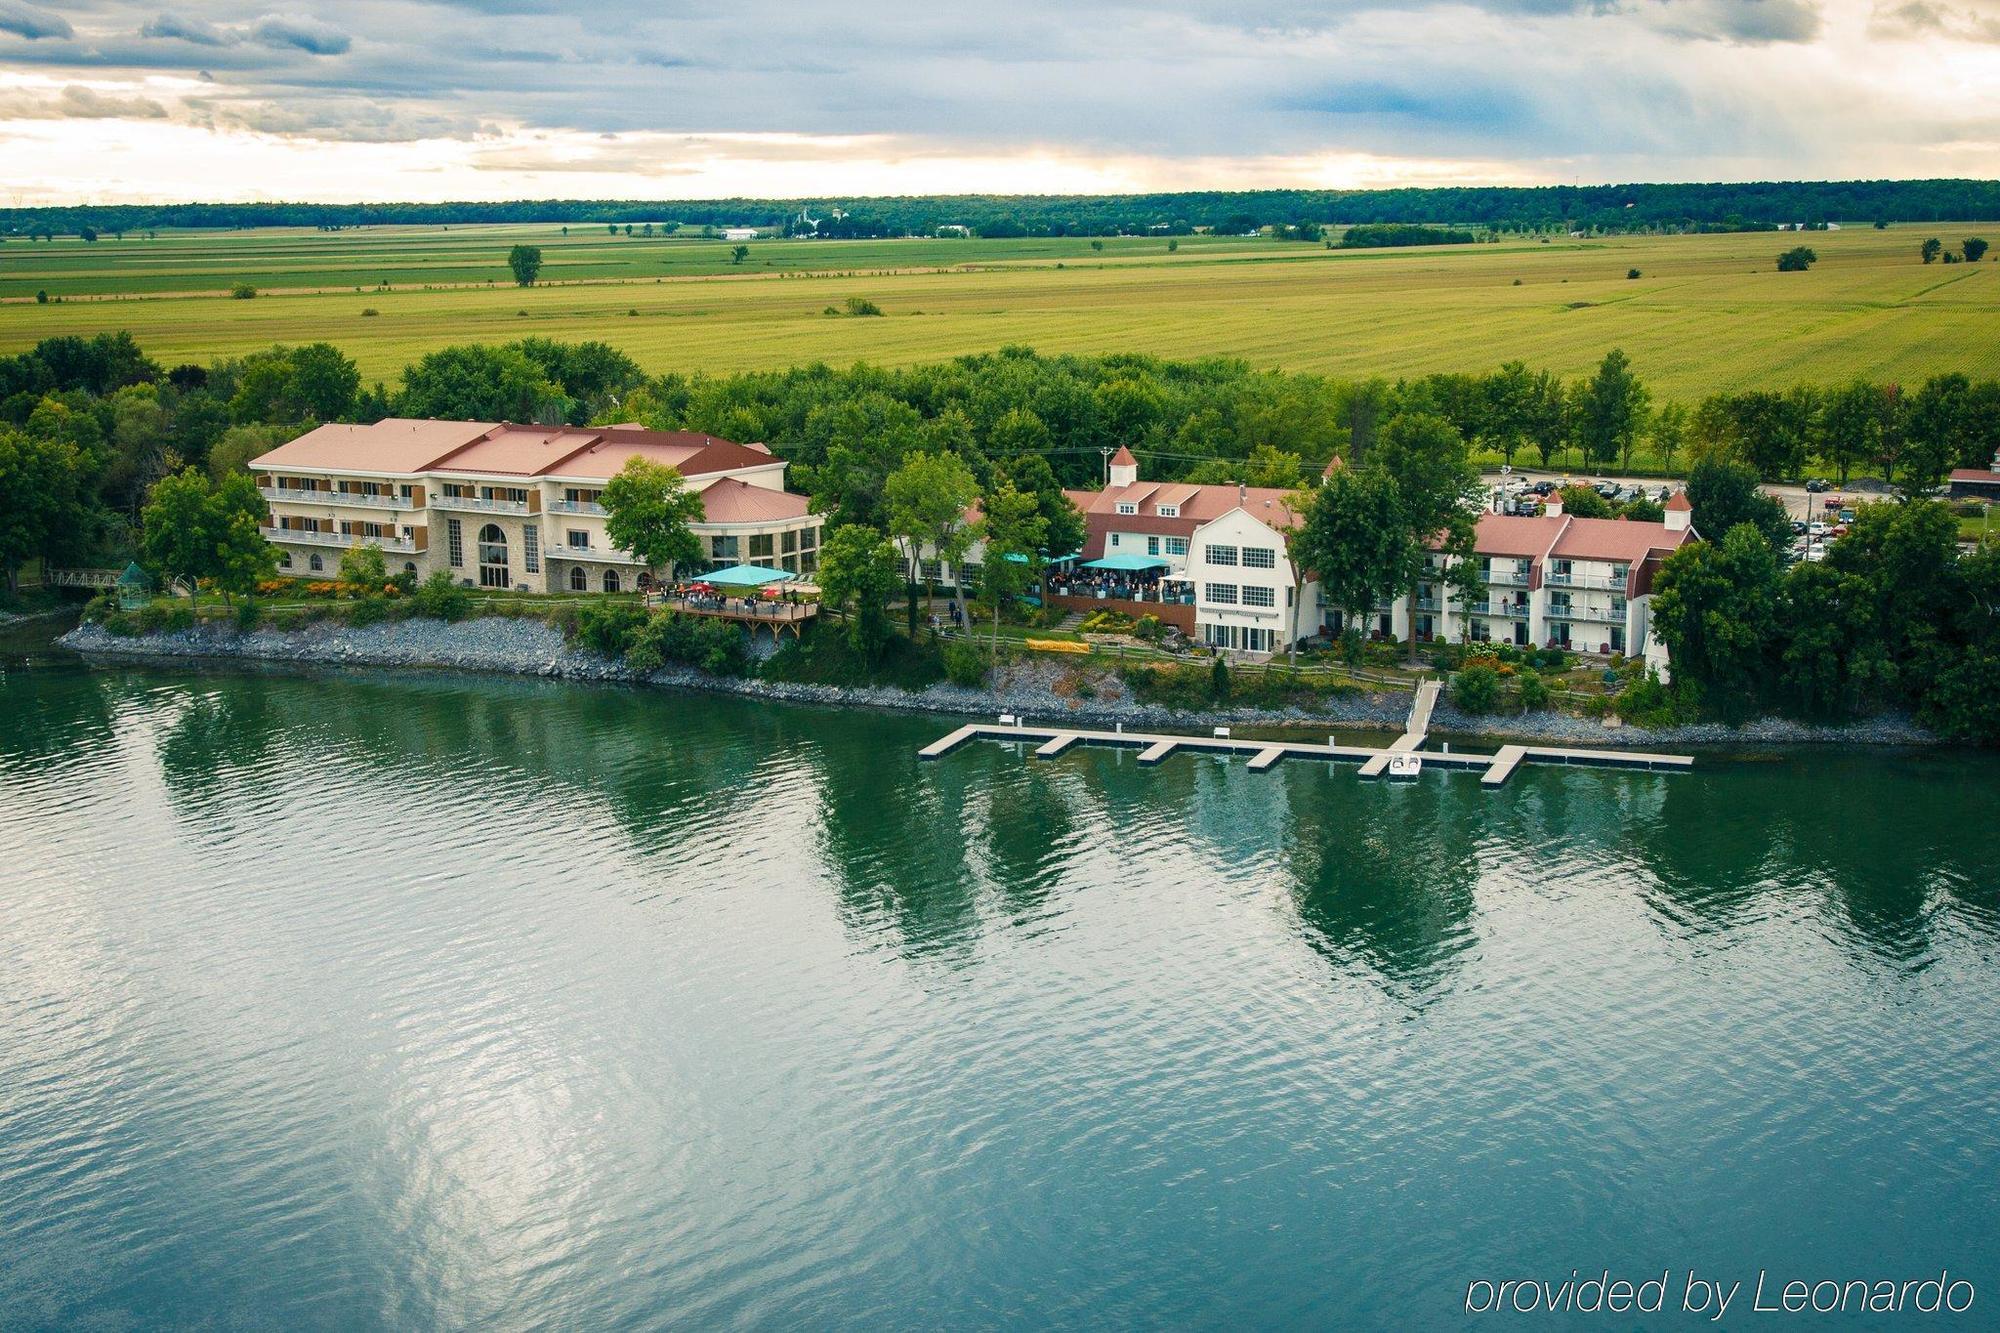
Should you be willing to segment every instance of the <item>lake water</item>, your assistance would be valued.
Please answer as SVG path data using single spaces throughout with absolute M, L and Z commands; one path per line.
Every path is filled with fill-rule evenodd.
M 1499 792 L 1442 772 L 1396 787 L 1310 763 L 1253 776 L 1240 762 L 1079 750 L 1050 763 L 989 743 L 922 765 L 913 752 L 956 723 L 620 689 L 417 674 L 96 668 L 14 655 L 0 691 L 0 1325 L 295 1327 L 977 1326 L 1432 1327 L 1461 1321 L 1471 1281 L 1673 1274 L 1768 1280 L 1967 1278 L 1978 1299 L 1957 1327 L 1993 1327 L 2000 1307 L 2000 862 L 1994 758 L 1956 754 L 1800 754 L 1662 775 L 1524 768 Z

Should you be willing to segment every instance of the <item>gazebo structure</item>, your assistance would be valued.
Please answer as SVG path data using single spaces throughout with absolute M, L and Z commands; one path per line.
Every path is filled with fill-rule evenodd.
M 152 595 L 152 580 L 136 562 L 130 562 L 114 583 L 118 604 L 122 610 L 135 610 L 143 607 L 150 602 Z

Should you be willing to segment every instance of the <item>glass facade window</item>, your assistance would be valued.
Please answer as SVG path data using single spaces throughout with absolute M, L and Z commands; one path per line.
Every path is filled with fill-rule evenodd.
M 1207 564 L 1219 566 L 1234 566 L 1238 564 L 1238 547 L 1231 545 L 1206 545 L 1204 551 L 1204 559 Z
M 461 521 L 456 519 L 447 519 L 448 555 L 448 563 L 455 568 L 463 568 L 464 558 Z
M 1275 551 L 1270 548 L 1246 547 L 1241 549 L 1241 561 L 1243 566 L 1252 568 L 1275 569 Z
M 1210 583 L 1205 586 L 1205 598 L 1212 603 L 1234 605 L 1238 603 L 1239 590 L 1237 585 L 1224 583 Z
M 540 562 L 538 525 L 524 525 L 522 538 L 524 569 L 529 573 L 539 573 L 541 568 Z
M 774 534 L 752 534 L 749 539 L 749 552 L 752 560 L 769 560 L 775 553 L 774 545 L 775 541 Z
M 711 558 L 718 563 L 724 562 L 735 563 L 740 559 L 740 539 L 736 536 L 711 536 Z
M 1245 584 L 1241 589 L 1242 605 L 1263 608 L 1271 608 L 1275 606 L 1275 596 L 1273 588 Z
M 1167 537 L 1165 541 L 1165 551 L 1168 556 L 1185 556 L 1188 551 L 1188 539 L 1179 537 Z

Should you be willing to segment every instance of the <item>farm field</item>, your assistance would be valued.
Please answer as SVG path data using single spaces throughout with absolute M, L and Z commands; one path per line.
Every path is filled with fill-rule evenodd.
M 1980 224 L 1924 224 L 1826 233 L 1525 240 L 1461 247 L 1349 251 L 1250 238 L 1147 238 L 998 240 L 756 241 L 739 267 L 725 241 L 609 236 L 600 228 L 522 226 L 190 233 L 0 245 L 0 354 L 53 335 L 128 329 L 161 361 L 200 361 L 283 342 L 330 340 L 355 357 L 366 377 L 390 379 L 415 356 L 448 343 L 538 336 L 611 341 L 653 372 L 767 368 L 815 360 L 907 364 L 1022 343 L 1046 352 L 1141 352 L 1180 358 L 1224 354 L 1262 366 L 1354 376 L 1485 370 L 1514 357 L 1570 376 L 1584 372 L 1611 347 L 1623 347 L 1658 397 L 1691 400 L 1713 392 L 1850 378 L 1911 382 L 1949 368 L 1982 377 L 2000 373 L 2000 264 L 1921 265 L 1919 242 L 2000 232 Z M 543 284 L 513 287 L 503 260 L 516 242 L 544 248 Z M 1776 273 L 1775 255 L 1803 241 L 1821 256 L 1808 273 Z M 851 296 L 875 301 L 883 317 L 829 316 Z M 238 280 L 260 289 L 254 301 L 226 296 Z

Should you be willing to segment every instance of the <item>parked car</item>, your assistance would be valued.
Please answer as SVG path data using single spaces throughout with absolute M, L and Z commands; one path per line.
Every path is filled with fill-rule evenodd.
M 1836 516 L 1841 524 L 1850 524 L 1855 521 L 1856 511 L 1851 508 L 1842 508 L 1837 511 Z
M 1531 488 L 1536 495 L 1545 497 L 1554 493 L 1558 488 L 1556 483 L 1546 478 L 1535 483 Z
M 1601 497 L 1609 500 L 1615 498 L 1619 489 L 1616 483 L 1608 481 L 1599 481 L 1593 487 Z
M 1831 526 L 1822 521 L 1815 520 L 1808 525 L 1807 531 L 1810 536 L 1819 537 L 1827 535 L 1831 530 Z
M 1808 529 L 1806 522 L 1802 520 L 1795 519 L 1790 522 L 1791 529 L 1795 536 L 1802 536 L 1806 534 Z
M 1831 489 L 1830 483 L 1821 478 L 1811 478 L 1805 484 L 1805 490 L 1809 493 L 1816 494 L 1825 493 Z

